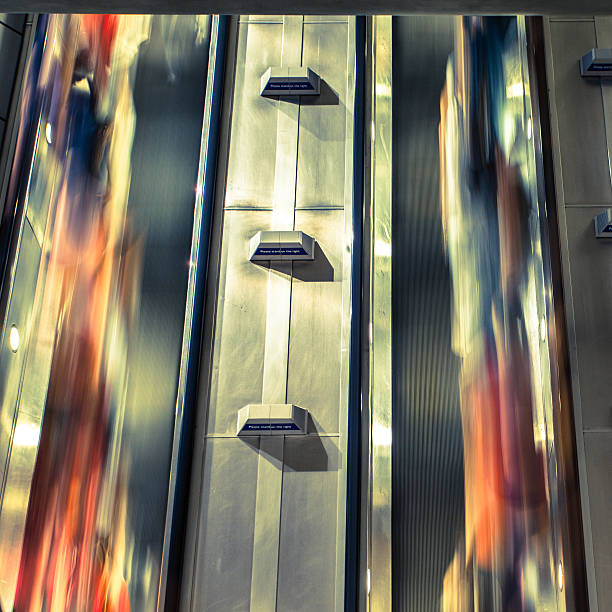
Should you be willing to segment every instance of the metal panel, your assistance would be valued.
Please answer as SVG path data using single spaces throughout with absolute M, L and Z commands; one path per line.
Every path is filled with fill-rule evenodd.
M 585 432 L 585 445 L 588 476 L 590 509 L 594 541 L 595 568 L 597 589 L 598 609 L 603 611 L 612 609 L 612 583 L 609 578 L 612 565 L 610 553 L 612 549 L 612 529 L 610 529 L 610 519 L 612 515 L 612 481 L 610 477 L 612 470 L 612 432 Z
M 207 440 L 204 463 L 202 495 L 198 539 L 198 548 L 195 574 L 197 578 L 192 609 L 210 612 L 249 611 L 254 538 L 255 505 L 257 485 L 258 451 L 258 436 L 247 441 L 236 438 L 216 438 Z
M 240 15 L 240 23 L 272 23 L 283 24 L 283 15 Z
M 342 469 L 337 437 L 326 437 L 308 436 L 300 439 L 287 437 L 285 443 L 282 515 L 280 529 L 282 535 L 279 556 L 278 594 L 276 607 L 277 611 L 308 612 L 315 610 L 326 611 L 335 610 L 334 594 L 334 581 L 336 558 L 336 549 L 332 544 L 336 539 L 336 504 L 343 501 L 336 498 L 338 470 Z
M 391 60 L 392 24 L 391 17 L 375 16 L 374 21 L 374 70 L 373 74 L 374 110 L 371 135 L 373 154 L 372 167 L 371 256 L 370 289 L 370 392 L 371 434 L 370 443 L 371 486 L 370 513 L 371 544 L 368 566 L 370 594 L 369 609 L 373 612 L 386 612 L 391 609 L 391 416 L 392 394 L 391 365 L 392 338 L 391 331 L 391 251 L 392 149 Z
M 568 243 L 571 273 L 572 292 L 574 297 L 574 312 L 575 334 L 578 351 L 578 371 L 579 375 L 582 411 L 582 425 L 585 430 L 612 426 L 612 405 L 609 398 L 610 378 L 609 357 L 612 344 L 612 279 L 610 272 L 612 265 L 612 241 L 598 240 L 594 237 L 593 216 L 603 209 L 589 207 L 585 208 L 572 207 L 566 209 Z
M 605 129 L 599 80 L 584 79 L 579 76 L 578 59 L 589 49 L 596 46 L 595 30 L 593 22 L 552 22 L 550 26 L 554 80 L 554 92 L 560 129 L 559 133 L 562 173 L 566 204 L 583 203 L 597 204 L 612 201 L 612 195 L 605 137 Z
M 207 430 L 208 434 L 235 434 L 237 412 L 243 405 L 261 402 L 262 392 L 266 325 L 268 266 L 251 263 L 248 259 L 249 240 L 258 230 L 270 228 L 272 213 L 265 211 L 225 211 L 222 253 L 220 268 L 218 311 L 215 334 L 215 347 L 211 387 L 211 394 Z
M 291 328 L 289 352 L 288 401 L 310 411 L 316 431 L 320 433 L 339 433 L 340 417 L 346 418 L 346 407 L 340 405 L 340 384 L 342 309 L 344 211 L 296 211 L 296 228 L 307 232 L 317 240 L 314 262 L 293 262 L 293 284 L 291 300 Z
M 342 206 L 344 202 L 344 186 L 347 97 L 347 51 L 348 23 L 304 23 L 304 43 L 302 63 L 316 71 L 322 79 L 320 96 L 310 99 L 300 98 L 300 120 L 296 198 L 296 207 L 325 206 Z
M 274 194 L 275 164 L 275 154 L 277 137 L 278 103 L 275 99 L 260 97 L 260 77 L 269 66 L 278 66 L 281 62 L 283 24 L 244 23 L 239 25 L 234 97 L 226 199 L 226 206 L 272 207 Z
M 14 79 L 18 64 L 22 38 L 19 34 L 2 24 L 0 24 L 0 77 L 2 85 L 0 88 L 0 118 L 7 119 L 11 98 L 13 91 Z

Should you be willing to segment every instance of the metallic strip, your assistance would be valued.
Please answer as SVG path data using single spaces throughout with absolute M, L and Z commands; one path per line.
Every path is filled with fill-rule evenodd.
M 350 194 L 351 203 L 346 206 L 347 214 L 350 209 L 351 215 L 345 215 L 352 239 L 349 265 L 350 269 L 350 324 L 348 378 L 348 411 L 346 439 L 347 470 L 346 481 L 346 531 L 344 581 L 344 610 L 357 610 L 360 590 L 359 561 L 360 458 L 361 382 L 361 323 L 363 222 L 364 136 L 364 109 L 365 45 L 366 17 L 351 18 L 351 47 L 349 54 L 350 67 L 348 77 L 353 84 L 353 118 L 347 112 L 347 121 L 352 121 L 352 172 L 346 172 L 347 179 L 352 178 Z M 347 135 L 351 133 L 347 128 Z
M 275 612 L 278 587 L 278 571 L 280 540 L 282 496 L 284 437 L 261 437 L 258 464 L 258 476 L 255 519 L 250 609 L 265 612 Z M 286 403 L 291 311 L 292 263 L 271 263 L 268 278 L 267 307 L 263 373 L 262 403 Z M 274 193 L 273 198 L 272 229 L 279 230 L 294 230 L 299 126 L 299 98 L 289 100 L 279 99 L 277 103 L 278 114 Z M 283 31 L 281 65 L 296 66 L 301 65 L 303 41 L 303 16 L 284 16 L 283 21 Z M 245 23 L 239 27 L 249 27 Z
M 250 609 L 265 612 L 275 612 L 278 586 L 278 570 L 280 539 L 280 518 L 282 495 L 284 448 L 284 436 L 260 436 L 256 498 L 253 557 L 251 588 Z
M 559 469 L 555 486 L 559 509 L 556 522 L 559 526 L 555 544 L 555 553 L 562 564 L 565 575 L 563 593 L 558 592 L 558 598 L 565 601 L 565 609 L 587 609 L 587 602 L 583 526 L 578 524 L 581 514 L 576 458 L 575 427 L 573 420 L 567 335 L 563 313 L 565 309 L 562 278 L 558 204 L 554 191 L 554 179 L 549 108 L 549 96 L 546 75 L 543 18 L 531 17 L 525 20 L 526 46 L 529 73 L 533 124 L 533 147 L 538 194 L 544 284 L 549 290 L 543 292 L 548 320 L 554 321 L 554 331 L 548 336 L 552 410 L 554 418 L 556 465 Z
M 558 117 L 557 110 L 550 27 L 550 20 L 544 16 L 544 37 L 547 81 L 549 94 L 550 124 L 552 147 L 550 147 L 554 169 L 554 186 L 557 205 L 559 241 L 561 264 L 562 284 L 564 295 L 564 309 L 566 329 L 567 351 L 569 358 L 572 399 L 580 499 L 588 598 L 588 609 L 592 612 L 598 612 L 595 568 L 592 535 L 586 460 L 583 431 L 580 389 L 572 288 L 570 272 L 570 261 L 565 203 Z
M 374 21 L 373 64 L 373 118 L 371 130 L 372 148 L 372 178 L 370 301 L 370 373 L 369 388 L 371 421 L 370 442 L 371 481 L 370 486 L 370 544 L 368 568 L 370 592 L 369 597 L 369 611 L 386 612 L 391 610 L 391 422 L 392 399 L 391 362 L 392 357 L 391 300 L 391 249 L 392 181 L 392 66 L 391 62 L 392 20 L 391 16 L 375 16 Z
M 285 403 L 287 399 L 287 377 L 289 341 L 292 263 L 276 263 L 270 266 L 268 285 L 266 327 L 264 361 L 262 403 Z M 278 100 L 278 114 L 275 177 L 273 203 L 272 230 L 294 230 L 298 140 L 299 126 L 299 98 L 288 100 Z M 283 66 L 299 66 L 301 61 L 303 38 L 303 16 L 290 16 L 283 19 L 283 45 L 281 62 Z
M 341 357 L 340 368 L 340 389 L 339 408 L 341 417 L 339 423 L 339 441 L 341 453 L 347 457 L 347 468 L 338 480 L 336 527 L 337 538 L 336 547 L 335 610 L 351 610 L 355 609 L 346 598 L 347 588 L 346 584 L 347 576 L 356 579 L 347 563 L 347 538 L 351 538 L 351 534 L 347 532 L 347 524 L 351 517 L 357 519 L 357 515 L 349 516 L 348 480 L 349 466 L 348 462 L 349 426 L 350 399 L 351 395 L 349 387 L 351 374 L 351 336 L 353 309 L 354 304 L 359 302 L 359 298 L 354 299 L 352 277 L 354 241 L 360 241 L 359 236 L 354 236 L 353 212 L 354 200 L 354 122 L 353 112 L 346 111 L 345 115 L 344 194 L 344 223 L 343 238 L 341 335 L 340 340 Z M 346 108 L 354 111 L 355 101 L 355 81 L 356 17 L 350 17 L 348 21 L 346 89 Z M 352 507 L 353 512 L 358 512 L 358 507 Z M 335 20 L 334 24 L 343 23 Z
M 228 18 L 223 16 L 214 16 L 212 22 L 206 92 L 196 193 L 188 285 L 175 416 L 174 432 L 160 580 L 158 593 L 157 610 L 161 612 L 166 606 L 166 591 L 170 565 L 181 565 L 184 515 L 188 496 L 190 453 L 186 438 L 192 435 L 197 389 L 200 344 L 208 259 L 208 247 L 214 192 L 219 119 L 221 103 Z

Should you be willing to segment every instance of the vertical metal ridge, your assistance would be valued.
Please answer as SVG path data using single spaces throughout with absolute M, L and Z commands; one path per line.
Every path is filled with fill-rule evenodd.
M 362 263 L 363 222 L 364 140 L 365 59 L 365 17 L 359 15 L 355 20 L 355 67 L 354 82 L 353 165 L 352 218 L 353 236 L 351 258 L 351 307 L 348 396 L 347 460 L 345 575 L 345 594 L 344 609 L 348 612 L 357 610 L 359 598 L 359 540 L 360 528 L 359 505 L 360 461 L 361 379 L 361 335 Z

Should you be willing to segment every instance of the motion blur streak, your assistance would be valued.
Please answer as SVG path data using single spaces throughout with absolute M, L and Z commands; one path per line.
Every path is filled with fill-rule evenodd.
M 444 578 L 442 605 L 444 610 L 559 610 L 564 606 L 556 597 L 551 500 L 547 463 L 546 424 L 542 416 L 542 383 L 535 281 L 539 253 L 538 212 L 530 169 L 530 119 L 526 114 L 529 103 L 524 94 L 529 88 L 523 84 L 515 18 L 457 18 L 454 51 L 448 60 L 445 85 L 441 95 L 439 133 L 442 223 L 453 288 L 452 350 L 461 358 L 460 397 L 464 450 L 465 492 L 465 533 Z
M 129 74 L 140 43 L 148 37 L 148 20 L 104 15 L 50 17 L 39 87 L 51 100 L 45 120 L 50 165 L 59 177 L 57 203 L 50 240 L 49 262 L 43 293 L 44 322 L 55 327 L 49 385 L 40 442 L 33 477 L 14 605 L 16 610 L 130 610 L 123 568 L 125 552 L 125 504 L 128 457 L 120 452 L 127 351 L 126 339 L 139 298 L 133 289 L 139 285 L 140 247 L 132 232 L 126 212 L 130 181 L 130 162 L 135 120 Z
M 23 331 L 19 353 L 26 355 L 19 406 L 2 405 L 2 428 L 12 431 L 0 515 L 0 607 L 21 612 L 109 611 L 150 610 L 156 606 L 176 388 L 172 370 L 180 360 L 167 350 L 171 365 L 166 370 L 169 404 L 148 402 L 143 412 L 135 413 L 135 379 L 152 368 L 134 359 L 144 336 L 138 329 L 146 281 L 147 225 L 134 216 L 132 180 L 150 162 L 137 121 L 135 100 L 136 80 L 156 89 L 155 101 L 167 112 L 172 100 L 167 91 L 185 84 L 186 61 L 198 55 L 195 127 L 188 122 L 189 96 L 183 96 L 181 123 L 193 133 L 195 146 L 199 145 L 205 77 L 209 20 L 190 16 L 42 15 L 26 78 L 18 143 L 12 176 L 11 197 L 25 199 L 28 229 L 31 225 L 42 250 L 31 320 Z M 194 184 L 187 182 L 186 231 L 175 250 L 181 264 L 170 274 L 185 284 L 198 157 L 187 167 Z M 151 463 L 144 496 L 134 465 L 142 465 L 145 452 L 159 455 L 159 463 Z M 144 452 L 133 439 L 138 421 L 144 435 L 157 434 L 157 448 Z M 41 389 L 42 421 L 20 423 L 36 403 L 28 399 Z M 7 473 L 17 465 L 32 477 L 7 484 Z M 185 287 L 176 289 L 178 319 L 184 317 Z M 173 149 L 170 142 L 158 163 L 170 164 Z M 181 196 L 177 192 L 170 214 L 180 215 Z M 156 272 L 159 284 L 167 285 L 167 266 Z M 182 143 L 187 156 L 191 155 L 192 143 Z M 138 142 L 140 167 L 133 166 Z M 159 352 L 161 339 L 148 344 Z M 133 519 L 146 506 L 149 515 Z M 151 524 L 158 535 L 147 540 Z M 29 448 L 38 453 L 29 455 L 22 454 Z M 179 351 L 180 336 L 173 340 Z

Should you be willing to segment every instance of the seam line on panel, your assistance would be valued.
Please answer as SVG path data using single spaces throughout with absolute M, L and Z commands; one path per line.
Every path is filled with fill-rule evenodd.
M 574 18 L 570 17 L 562 18 L 554 18 L 552 17 L 548 19 L 551 22 L 561 22 L 559 23 L 568 22 L 594 22 L 594 18 L 584 18 L 578 17 Z
M 566 203 L 564 208 L 612 208 L 612 202 L 604 202 L 602 203 L 587 203 L 583 204 L 575 203 Z
M 300 120 L 301 110 L 301 101 L 298 97 L 297 124 L 296 144 L 295 157 L 295 172 L 293 202 L 293 229 L 295 231 L 296 223 L 297 187 L 299 163 Z M 285 403 L 288 403 L 288 389 L 290 365 L 291 322 L 292 310 L 293 275 L 294 269 L 291 261 L 291 275 L 289 293 L 289 307 L 287 345 L 286 377 L 285 392 Z M 304 33 L 304 16 L 302 16 L 300 51 L 300 67 L 303 63 Z M 279 556 L 280 554 L 280 523 L 279 525 Z M 278 570 L 277 572 L 277 597 L 278 595 Z M 281 491 L 281 509 L 282 507 L 282 489 Z M 284 460 L 282 469 L 284 474 Z M 281 488 L 282 486 L 282 477 L 281 479 Z
M 238 436 L 235 434 L 208 434 L 202 437 L 205 439 L 240 439 L 261 437 L 261 434 L 251 434 Z M 302 438 L 308 437 L 315 438 L 338 438 L 342 437 L 342 433 L 336 432 L 314 432 L 307 434 L 299 434 L 293 437 Z
M 279 505 L 278 530 L 277 559 L 276 577 L 275 602 L 274 610 L 277 611 L 278 607 L 279 579 L 278 579 L 280 567 L 280 559 L 282 531 L 282 510 L 283 496 L 285 453 L 285 444 L 286 436 L 283 435 L 282 446 L 282 458 L 280 466 L 281 471 L 280 484 L 280 501 Z

